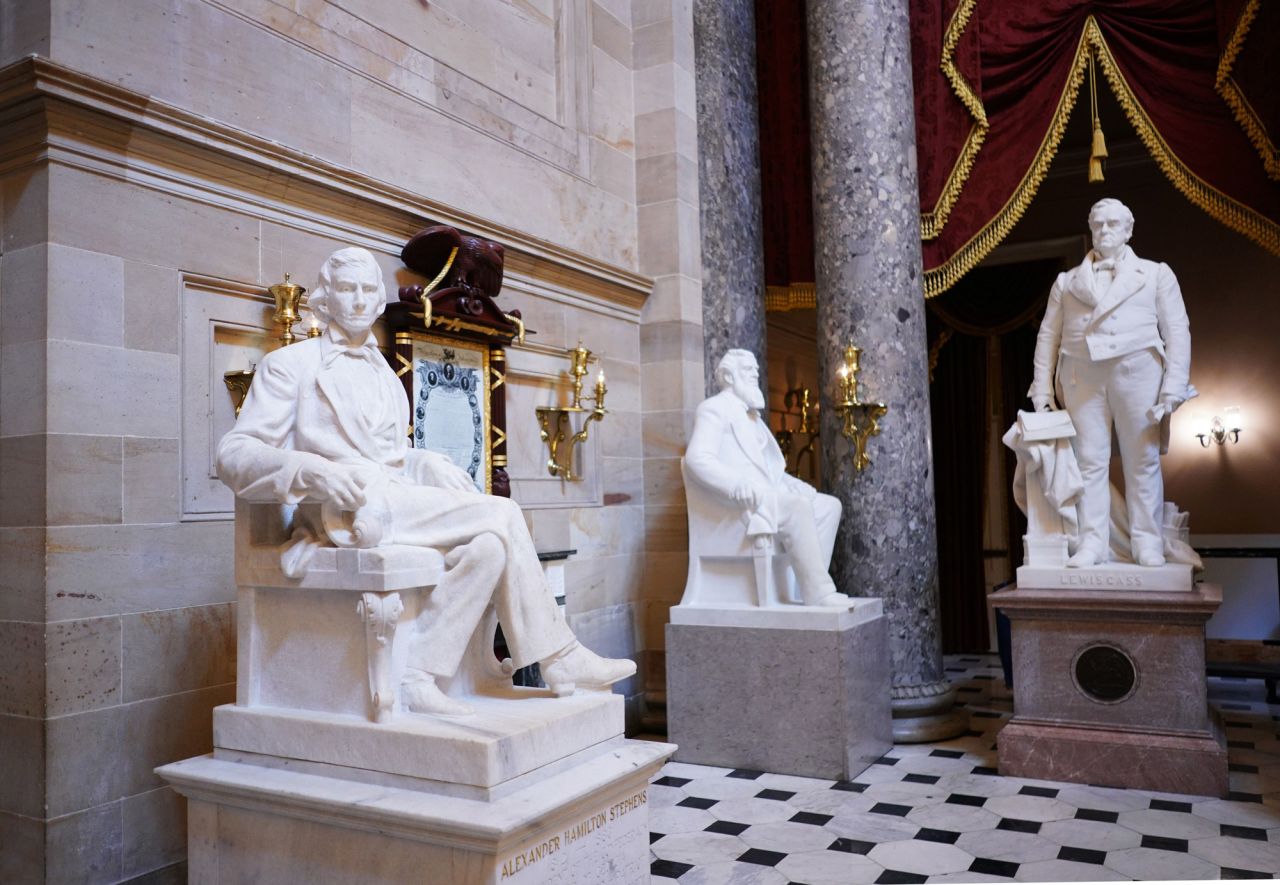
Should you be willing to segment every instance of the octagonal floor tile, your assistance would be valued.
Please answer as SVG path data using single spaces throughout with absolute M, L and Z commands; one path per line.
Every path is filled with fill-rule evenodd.
M 1272 842 L 1221 836 L 1190 840 L 1188 853 L 1219 866 L 1265 872 L 1273 876 L 1280 875 L 1280 845 Z
M 737 836 L 704 831 L 698 831 L 667 835 L 651 845 L 651 852 L 658 858 L 699 866 L 736 860 L 750 847 Z
M 794 882 L 803 882 L 807 885 L 853 885 L 857 883 L 874 883 L 883 872 L 883 867 L 864 856 L 845 852 L 824 850 L 792 854 L 778 864 L 776 870 Z
M 1024 882 L 1058 882 L 1127 881 L 1128 877 L 1114 871 L 1098 865 L 1055 859 L 1021 864 L 1014 879 Z
M 919 829 L 918 825 L 903 818 L 867 812 L 839 813 L 824 828 L 841 837 L 879 843 L 913 838 Z
M 988 810 L 1005 818 L 1045 822 L 1072 818 L 1075 814 L 1075 808 L 1057 798 L 1018 794 L 1010 796 L 1001 796 L 988 799 L 984 806 Z
M 755 864 L 732 861 L 711 864 L 694 868 L 679 878 L 679 885 L 786 885 L 788 878 L 774 868 Z M 655 883 L 662 883 L 659 878 Z
M 1137 847 L 1141 842 L 1141 835 L 1136 831 L 1113 824 L 1080 819 L 1071 819 L 1043 823 L 1038 835 L 1063 846 L 1083 847 L 1102 851 L 1106 851 Z
M 755 796 L 762 788 L 757 785 L 758 781 L 725 777 L 695 778 L 680 788 L 688 795 L 721 800 L 747 798 Z
M 1057 799 L 1077 808 L 1089 808 L 1094 810 L 1119 812 L 1140 810 L 1149 807 L 1150 800 L 1148 796 L 1131 791 L 1113 788 L 1078 785 L 1065 785 L 1060 788 Z
M 1139 847 L 1108 852 L 1104 866 L 1128 878 L 1146 880 L 1158 879 L 1169 880 L 1216 880 L 1220 869 L 1215 865 L 1185 853 L 1167 851 L 1151 848 Z
M 1219 834 L 1218 824 L 1205 818 L 1186 812 L 1149 809 L 1144 810 L 1120 812 L 1117 823 L 1144 835 L 1151 835 L 1182 839 L 1188 839 L 1215 836 Z
M 974 859 L 974 855 L 956 846 L 943 843 L 910 840 L 878 844 L 867 855 L 871 860 L 888 869 L 925 875 L 940 875 L 968 870 Z
M 717 819 L 749 824 L 759 824 L 788 819 L 796 812 L 785 802 L 775 800 L 754 798 L 722 800 L 709 810 Z
M 1056 859 L 1062 846 L 1037 834 L 1000 830 L 962 833 L 955 846 L 975 856 L 994 860 L 1024 863 Z
M 651 831 L 668 834 L 702 831 L 716 819 L 707 810 L 676 806 L 650 809 L 649 826 Z
M 1264 828 L 1280 827 L 1280 809 L 1272 808 L 1263 803 L 1250 803 L 1219 799 L 1196 801 L 1193 805 L 1192 813 L 1217 823 Z
M 786 820 L 753 825 L 738 837 L 750 847 L 789 854 L 795 852 L 814 851 L 826 848 L 833 840 L 833 834 L 823 826 L 793 822 Z
M 1000 816 L 983 808 L 945 803 L 913 808 L 906 818 L 918 826 L 962 832 L 969 832 L 989 830 L 995 828 L 999 822 Z

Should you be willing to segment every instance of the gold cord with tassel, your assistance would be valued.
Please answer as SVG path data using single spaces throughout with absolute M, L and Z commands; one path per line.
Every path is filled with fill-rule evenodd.
M 1092 119 L 1092 145 L 1088 168 L 1088 182 L 1092 184 L 1104 182 L 1103 161 L 1108 155 L 1097 106 L 1095 62 L 1095 51 L 1091 45 L 1089 52 L 1089 66 L 1090 96 Z

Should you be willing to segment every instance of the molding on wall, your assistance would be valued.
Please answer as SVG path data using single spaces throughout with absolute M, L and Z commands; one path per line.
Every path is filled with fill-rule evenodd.
M 559 48 L 556 60 L 556 113 L 551 117 L 495 91 L 491 86 L 429 56 L 404 39 L 331 0 L 323 0 L 325 13 L 304 15 L 282 4 L 271 12 L 276 20 L 271 25 L 223 0 L 203 0 L 207 5 L 299 48 L 420 106 L 426 112 L 438 113 L 508 147 L 584 180 L 589 176 L 590 153 L 577 128 L 588 114 L 587 91 L 582 85 L 590 80 L 579 76 L 579 69 L 591 50 L 590 17 L 585 4 L 556 0 L 554 11 L 556 38 Z M 476 118 L 493 113 L 484 106 L 486 101 L 502 105 L 506 113 L 501 119 L 533 143 L 546 145 L 538 151 L 486 128 L 474 119 L 396 85 L 394 77 L 380 78 L 347 59 L 395 64 L 403 76 L 419 77 L 436 89 L 449 92 L 453 100 L 472 106 Z M 342 41 L 347 52 L 326 52 L 314 43 L 294 34 L 310 29 L 299 27 L 302 23 L 325 30 L 330 38 Z M 385 47 L 395 45 L 399 51 L 387 54 Z M 422 76 L 422 70 L 432 70 L 433 76 Z M 407 56 L 416 59 L 416 63 L 406 63 Z
M 404 240 L 428 224 L 444 223 L 502 243 L 507 249 L 506 271 L 634 313 L 642 306 L 653 288 L 653 279 L 418 195 L 379 180 L 57 64 L 37 55 L 0 69 L 0 176 L 34 164 L 51 163 L 79 168 L 196 201 L 227 208 L 299 229 L 397 255 Z

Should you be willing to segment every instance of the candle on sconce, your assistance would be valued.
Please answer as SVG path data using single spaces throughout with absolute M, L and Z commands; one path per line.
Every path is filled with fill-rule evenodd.
M 322 334 L 322 330 L 319 325 L 317 316 L 313 313 L 311 317 L 311 321 L 307 333 L 307 338 L 313 338 L 318 337 Z
M 602 368 L 598 373 L 595 386 L 596 398 L 596 408 L 600 409 L 604 408 L 605 395 L 607 391 L 605 374 Z

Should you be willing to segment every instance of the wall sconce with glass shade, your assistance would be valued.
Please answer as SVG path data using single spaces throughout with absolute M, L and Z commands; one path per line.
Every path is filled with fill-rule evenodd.
M 594 395 L 582 396 L 583 380 L 593 354 L 579 341 L 577 347 L 570 351 L 570 374 L 573 385 L 571 406 L 539 406 L 535 408 L 540 427 L 540 439 L 548 445 L 549 453 L 547 467 L 550 474 L 571 482 L 581 480 L 583 476 L 572 471 L 574 447 L 588 439 L 589 428 L 592 421 L 602 421 L 607 412 L 605 408 L 606 384 L 603 368 L 597 375 Z M 580 429 L 573 433 L 571 415 L 584 415 Z M 589 408 L 582 405 L 584 399 L 593 405 Z
M 1203 447 L 1207 448 L 1212 444 L 1223 445 L 1228 441 L 1233 444 L 1238 443 L 1240 434 L 1243 429 L 1243 415 L 1239 406 L 1232 406 L 1225 408 L 1221 417 L 1214 415 L 1208 431 L 1195 434 Z

